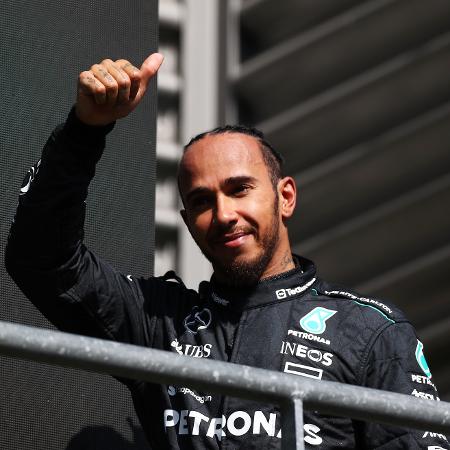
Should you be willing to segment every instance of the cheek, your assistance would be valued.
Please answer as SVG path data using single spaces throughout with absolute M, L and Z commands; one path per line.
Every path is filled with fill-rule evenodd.
M 211 221 L 211 213 L 205 212 L 196 216 L 191 218 L 189 222 L 190 226 L 191 233 L 198 238 L 201 238 L 207 234 Z
M 274 201 L 273 196 L 269 197 L 269 196 L 262 197 L 249 201 L 242 205 L 241 212 L 242 210 L 242 217 L 248 222 L 261 227 L 267 226 L 272 221 L 274 214 Z

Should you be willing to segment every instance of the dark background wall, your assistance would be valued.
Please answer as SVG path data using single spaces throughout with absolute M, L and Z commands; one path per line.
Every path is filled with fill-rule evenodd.
M 0 244 L 0 319 L 45 327 L 49 325 L 11 282 L 3 267 L 4 245 L 17 202 L 18 190 L 28 168 L 39 159 L 41 148 L 54 126 L 64 120 L 75 98 L 77 73 L 106 58 L 128 58 L 137 66 L 151 52 L 157 49 L 157 0 L 135 0 L 131 2 L 56 0 L 36 1 L 4 0 L 1 7 L 0 20 L 1 101 L 0 116 Z M 148 449 L 126 389 L 118 382 L 109 377 L 7 358 L 0 358 L 0 449 L 5 450 L 85 450 L 103 448 L 118 450 Z M 154 238 L 153 230 L 155 129 L 156 109 L 155 82 L 148 96 L 133 115 L 117 125 L 108 138 L 108 149 L 100 164 L 88 198 L 87 242 L 96 252 L 127 274 L 152 275 Z

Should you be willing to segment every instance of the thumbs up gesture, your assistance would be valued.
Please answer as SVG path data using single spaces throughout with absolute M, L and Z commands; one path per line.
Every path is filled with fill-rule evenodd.
M 157 52 L 147 57 L 139 69 L 125 59 L 114 61 L 107 59 L 98 64 L 94 64 L 89 70 L 81 72 L 78 79 L 78 86 L 76 106 L 75 110 L 78 117 L 81 121 L 89 125 L 106 125 L 118 119 L 125 117 L 135 109 L 145 94 L 149 82 L 156 74 L 163 61 L 163 56 Z

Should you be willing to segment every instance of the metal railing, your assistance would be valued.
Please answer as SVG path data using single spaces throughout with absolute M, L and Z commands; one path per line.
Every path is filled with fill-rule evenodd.
M 316 381 L 293 375 L 224 362 L 190 357 L 153 349 L 5 322 L 0 321 L 0 354 L 81 369 L 88 369 L 95 372 L 156 383 L 182 385 L 202 390 L 276 404 L 281 407 L 282 450 L 304 449 L 303 430 L 303 407 L 325 413 L 362 420 L 444 433 L 450 433 L 450 403 L 420 399 L 406 395 L 328 381 Z

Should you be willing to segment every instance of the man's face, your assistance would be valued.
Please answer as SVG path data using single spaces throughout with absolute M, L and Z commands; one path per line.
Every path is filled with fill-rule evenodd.
M 219 279 L 230 284 L 239 285 L 251 285 L 259 280 L 274 257 L 280 238 L 280 219 L 278 203 L 278 196 L 275 192 L 257 140 L 250 136 L 238 133 L 226 133 L 204 137 L 190 146 L 183 158 L 180 171 L 180 188 L 185 207 L 182 215 L 194 239 L 206 257 L 210 260 Z

